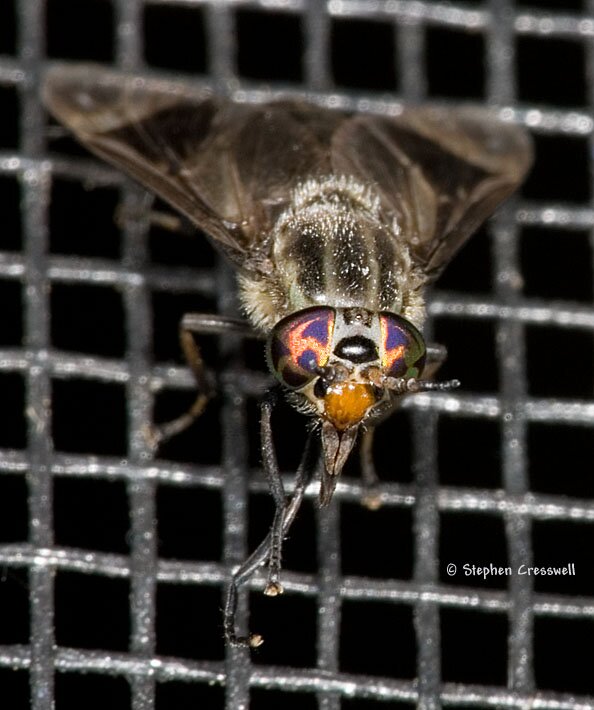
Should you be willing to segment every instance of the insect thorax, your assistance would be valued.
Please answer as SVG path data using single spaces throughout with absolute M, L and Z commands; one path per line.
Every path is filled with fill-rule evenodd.
M 406 240 L 399 233 L 398 225 L 382 212 L 379 199 L 369 187 L 364 187 L 352 178 L 332 176 L 321 180 L 309 179 L 293 190 L 289 206 L 278 218 L 271 233 L 269 257 L 272 267 L 270 275 L 255 280 L 252 276 L 242 276 L 240 282 L 244 305 L 255 325 L 269 331 L 283 316 L 317 304 L 341 308 L 364 308 L 371 311 L 389 311 L 400 314 L 420 327 L 424 319 L 422 288 L 425 280 L 420 270 L 413 265 Z

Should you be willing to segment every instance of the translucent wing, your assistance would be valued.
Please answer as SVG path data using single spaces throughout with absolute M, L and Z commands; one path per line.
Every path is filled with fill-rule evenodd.
M 362 183 L 376 186 L 385 208 L 395 220 L 397 238 L 405 240 L 410 246 L 413 257 L 423 268 L 429 279 L 435 278 L 461 245 L 520 184 L 532 162 L 531 140 L 523 129 L 502 123 L 485 110 L 476 108 L 445 109 L 432 107 L 406 109 L 396 118 L 363 115 L 355 116 L 343 123 L 334 135 L 332 149 L 334 169 L 337 173 L 355 174 Z
M 262 245 L 279 212 L 286 206 L 292 189 L 300 179 L 313 173 L 330 172 L 329 147 L 332 132 L 342 119 L 341 115 L 325 112 L 308 105 L 291 102 L 253 106 L 232 103 L 213 96 L 209 91 L 166 82 L 123 76 L 91 66 L 58 66 L 47 73 L 43 98 L 51 112 L 75 133 L 79 140 L 95 153 L 125 171 L 177 208 L 208 233 L 230 258 L 243 268 L 257 269 Z
M 171 83 L 124 76 L 87 66 L 61 66 L 48 72 L 44 93 L 47 106 L 92 151 L 119 167 L 175 206 L 212 237 L 225 253 L 242 268 L 257 271 L 267 253 L 267 239 L 279 213 L 289 205 L 292 190 L 306 178 L 348 174 L 379 192 L 386 216 L 396 225 L 395 238 L 408 244 L 415 259 L 433 279 L 462 243 L 519 184 L 531 162 L 530 142 L 523 130 L 497 122 L 487 112 L 476 109 L 408 109 L 396 118 L 347 114 L 293 101 L 256 105 L 237 104 L 212 96 L 209 91 Z

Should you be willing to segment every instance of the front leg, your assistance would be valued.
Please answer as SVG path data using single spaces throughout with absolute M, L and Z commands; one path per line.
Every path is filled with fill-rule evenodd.
M 423 376 L 424 379 L 431 379 L 434 377 L 441 366 L 447 358 L 447 350 L 445 346 L 434 343 L 427 344 L 426 355 L 426 361 Z
M 223 622 L 226 641 L 231 645 L 256 648 L 263 642 L 262 635 L 253 632 L 244 637 L 236 633 L 236 617 L 238 593 L 240 587 L 248 581 L 264 563 L 271 565 L 274 547 L 279 544 L 287 533 L 299 509 L 308 486 L 315 472 L 320 459 L 316 432 L 310 432 L 296 476 L 295 487 L 287 502 L 284 496 L 284 489 L 280 475 L 276 478 L 276 473 L 271 477 L 266 473 L 277 508 L 274 521 L 270 531 L 264 540 L 233 575 L 228 588 L 225 602 Z M 273 449 L 267 448 L 266 440 L 270 435 L 269 420 L 263 424 L 263 455 L 265 472 L 268 465 L 266 461 L 269 455 L 274 455 Z M 271 585 L 276 583 L 271 578 L 274 574 L 271 569 L 265 593 L 270 594 Z M 277 576 L 277 585 L 280 569 L 280 548 L 279 548 Z M 272 470 L 278 473 L 278 467 L 275 461 Z M 282 503 L 279 516 L 279 504 L 282 491 Z M 264 402 L 263 409 L 268 406 Z
M 361 503 L 370 510 L 377 510 L 382 504 L 379 488 L 379 478 L 376 471 L 373 456 L 373 446 L 375 425 L 363 429 L 360 446 L 360 463 L 363 488 Z M 423 374 L 423 379 L 432 379 L 447 357 L 447 351 L 444 346 L 437 344 L 429 344 L 427 348 L 427 355 L 425 368 Z M 387 416 L 398 406 L 398 399 L 393 408 L 388 411 Z
M 274 446 L 271 423 L 271 414 L 277 398 L 276 387 L 268 391 L 261 404 L 261 447 L 263 462 L 263 468 L 275 506 L 275 512 L 270 532 L 270 544 L 268 580 L 264 593 L 269 596 L 275 596 L 283 593 L 283 588 L 280 582 L 280 574 L 282 557 L 283 523 L 287 500 Z
M 154 426 L 150 434 L 151 444 L 156 448 L 164 442 L 188 428 L 203 412 L 209 399 L 214 395 L 195 335 L 214 334 L 235 334 L 243 337 L 260 338 L 260 334 L 253 330 L 249 324 L 241 320 L 215 314 L 204 314 L 190 313 L 183 316 L 180 326 L 180 345 L 185 358 L 194 376 L 197 386 L 197 394 L 196 398 L 188 410 L 178 417 L 166 423 Z
M 381 496 L 378 489 L 379 485 L 379 478 L 376 471 L 373 459 L 373 446 L 375 427 L 370 427 L 362 431 L 360 447 L 360 459 L 361 473 L 363 485 L 363 492 L 361 502 L 364 506 L 371 510 L 377 510 L 381 505 Z

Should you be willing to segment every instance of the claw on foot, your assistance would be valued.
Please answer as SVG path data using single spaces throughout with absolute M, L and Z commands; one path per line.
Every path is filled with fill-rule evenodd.
M 264 590 L 265 595 L 273 597 L 278 595 L 283 594 L 284 590 L 283 586 L 277 582 L 269 582 Z
M 372 511 L 378 510 L 383 504 L 381 494 L 378 492 L 368 492 L 364 494 L 361 500 L 363 506 Z
M 142 434 L 146 442 L 153 452 L 157 451 L 161 444 L 163 439 L 159 428 L 153 425 L 145 425 L 142 429 Z
M 248 639 L 248 644 L 250 648 L 256 648 L 260 646 L 261 646 L 264 641 L 263 637 L 259 634 L 251 634 Z

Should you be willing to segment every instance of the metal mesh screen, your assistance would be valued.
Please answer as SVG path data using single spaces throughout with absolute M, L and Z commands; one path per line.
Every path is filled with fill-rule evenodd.
M 371 708 L 387 702 L 423 707 L 594 708 L 591 666 L 594 611 L 594 418 L 593 205 L 594 5 L 591 0 L 450 2 L 382 0 L 78 0 L 2 0 L 0 7 L 0 244 L 0 392 L 0 703 L 9 708 L 95 707 L 134 708 Z M 228 574 L 266 534 L 273 510 L 259 468 L 257 398 L 268 382 L 257 350 L 232 339 L 205 341 L 205 357 L 217 373 L 219 394 L 199 421 L 152 458 L 145 434 L 148 424 L 177 415 L 192 400 L 193 382 L 177 351 L 177 324 L 184 311 L 236 311 L 232 275 L 203 239 L 165 232 L 151 223 L 146 195 L 60 135 L 40 106 L 39 83 L 44 68 L 54 59 L 99 61 L 126 70 L 168 76 L 179 73 L 250 101 L 264 91 L 282 89 L 365 111 L 383 109 L 392 100 L 484 101 L 532 130 L 537 148 L 535 170 L 520 193 L 463 249 L 432 294 L 430 331 L 451 353 L 441 375 L 464 381 L 456 394 L 417 395 L 378 431 L 376 456 L 385 504 L 375 513 L 362 509 L 356 461 L 347 469 L 329 510 L 317 511 L 313 487 L 286 544 L 283 598 L 264 599 L 260 577 L 242 599 L 240 616 L 267 639 L 257 652 L 224 648 L 219 610 Z M 274 419 L 280 458 L 289 483 L 304 440 L 304 420 L 282 406 Z M 520 566 L 564 566 L 574 563 L 574 576 L 520 575 Z M 464 565 L 489 568 L 492 574 L 465 574 Z

